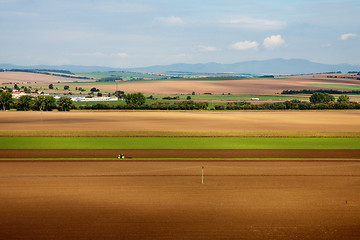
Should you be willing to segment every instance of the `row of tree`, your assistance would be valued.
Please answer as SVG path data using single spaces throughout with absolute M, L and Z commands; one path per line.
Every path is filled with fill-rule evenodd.
M 345 95 L 340 95 L 335 101 L 335 97 L 327 93 L 316 92 L 310 96 L 310 102 L 307 102 L 298 100 L 294 100 L 282 102 L 260 104 L 256 105 L 248 102 L 229 102 L 226 106 L 222 105 L 216 105 L 215 108 L 217 110 L 277 110 L 284 110 L 293 109 L 302 110 L 325 109 L 360 109 L 360 104 L 356 102 L 350 102 L 349 96 Z
M 12 98 L 12 94 L 8 92 L 0 92 L 0 104 L 2 110 L 7 110 L 11 108 L 15 108 L 19 111 L 26 111 L 30 110 L 39 111 L 52 111 L 53 109 L 57 109 L 60 111 L 68 111 L 71 109 L 76 108 L 73 102 L 70 97 L 60 97 L 57 102 L 53 96 L 41 96 L 33 97 L 30 95 L 26 95 L 20 96 L 20 98 L 16 101 Z
M 360 94 L 360 91 L 358 90 L 353 90 L 343 91 L 331 89 L 324 89 L 316 90 L 305 89 L 301 90 L 284 90 L 280 93 L 283 94 L 312 94 L 316 92 L 326 93 L 333 94 Z
M 225 105 L 216 105 L 215 108 L 217 110 L 311 110 L 332 109 L 360 109 L 360 104 L 353 102 L 344 103 L 336 102 L 330 102 L 326 104 L 324 103 L 320 103 L 316 104 L 308 102 L 296 100 L 290 100 L 292 101 L 279 102 L 273 103 L 255 104 L 247 102 L 232 102 Z
M 295 100 L 272 103 L 255 104 L 248 102 L 229 102 L 225 105 L 215 105 L 214 110 L 278 110 L 297 109 L 301 110 L 322 109 L 360 109 L 360 104 L 355 102 L 350 102 L 348 95 L 340 95 L 336 100 L 334 96 L 327 93 L 316 92 L 310 96 L 310 102 Z M 208 102 L 180 101 L 168 102 L 170 101 L 157 101 L 147 104 L 145 96 L 141 93 L 132 93 L 124 95 L 125 99 L 126 105 L 111 105 L 108 103 L 100 103 L 93 105 L 83 105 L 78 107 L 78 109 L 94 110 L 101 109 L 133 109 L 156 110 L 206 110 L 210 108 Z M 57 102 L 53 96 L 38 96 L 34 98 L 29 95 L 22 95 L 15 103 L 11 94 L 7 92 L 0 92 L 0 105 L 2 110 L 14 108 L 20 111 L 34 110 L 43 111 L 50 111 L 57 108 L 60 111 L 68 111 L 71 109 L 76 109 L 76 106 L 69 97 L 61 97 Z

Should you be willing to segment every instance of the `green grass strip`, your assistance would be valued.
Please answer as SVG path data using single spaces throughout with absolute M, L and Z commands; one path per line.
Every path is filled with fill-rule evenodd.
M 285 138 L 277 137 L 268 137 L 264 138 L 256 137 L 0 137 L 0 149 L 360 149 L 360 138 L 295 138 L 289 137 Z
M 305 85 L 319 86 L 320 87 L 337 88 L 338 89 L 357 90 L 360 90 L 360 86 L 356 85 L 337 84 L 319 84 L 309 83 Z

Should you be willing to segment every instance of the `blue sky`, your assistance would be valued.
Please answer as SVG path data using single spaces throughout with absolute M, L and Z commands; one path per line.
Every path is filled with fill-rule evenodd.
M 137 67 L 178 63 L 205 63 L 209 62 L 228 63 L 276 58 L 302 58 L 317 62 L 332 64 L 345 63 L 360 64 L 360 0 L 354 0 L 236 0 L 131 0 L 104 0 L 100 1 L 88 0 L 0 0 L 0 63 L 8 63 L 22 65 L 35 65 L 39 64 L 58 65 L 69 64 L 120 67 Z

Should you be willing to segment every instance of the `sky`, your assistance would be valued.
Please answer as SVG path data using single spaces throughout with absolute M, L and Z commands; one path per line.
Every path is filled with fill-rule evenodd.
M 72 65 L 122 67 L 140 67 L 178 63 L 203 63 L 214 62 L 227 64 L 245 61 L 281 58 L 290 59 L 299 58 L 321 63 L 332 64 L 348 63 L 356 65 L 360 64 L 360 0 L 205 0 L 57 0 L 0 0 L 0 62 L 19 65 Z

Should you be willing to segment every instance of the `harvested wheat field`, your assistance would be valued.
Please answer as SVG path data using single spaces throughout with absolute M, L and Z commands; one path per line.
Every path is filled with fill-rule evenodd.
M 53 83 L 57 83 L 58 81 L 63 82 L 86 81 L 90 81 L 87 79 L 77 79 L 62 77 L 55 76 L 42 74 L 33 73 L 19 72 L 0 72 L 0 85 L 3 84 L 10 84 L 8 83 L 14 84 L 18 84 L 22 85 L 33 84 Z
M 216 162 L 24 162 L 0 162 L 0 239 L 189 239 L 348 239 L 360 239 L 360 164 L 352 162 L 223 162 Z M 201 184 L 201 166 L 204 166 L 204 184 Z
M 145 94 L 190 94 L 194 91 L 201 94 L 205 93 L 220 94 L 224 93 L 239 94 L 275 94 L 280 93 L 284 90 L 297 90 L 310 89 L 314 90 L 319 89 L 338 89 L 336 84 L 349 84 L 349 87 L 358 86 L 358 80 L 350 79 L 327 78 L 321 75 L 309 76 L 284 77 L 278 78 L 260 78 L 237 80 L 209 81 L 186 81 L 182 80 L 162 81 L 149 81 L 131 82 L 119 83 L 118 88 L 126 92 L 141 92 Z M 108 84 L 104 85 L 98 84 L 97 87 L 102 90 L 115 91 L 116 89 L 116 84 L 110 85 Z M 334 84 L 330 86 L 315 86 L 310 84 Z
M 190 134 L 203 133 L 229 135 L 252 135 L 256 136 L 267 135 L 272 135 L 283 136 L 290 135 L 294 136 L 299 135 L 320 135 L 333 134 L 351 136 L 360 132 L 360 111 L 286 111 L 253 112 L 249 111 L 233 112 L 212 112 L 204 111 L 198 112 L 194 111 L 182 112 L 76 112 L 4 112 L 0 114 L 0 135 L 16 136 L 26 136 L 33 133 L 37 136 L 49 134 L 60 135 L 68 133 L 73 136 L 79 133 L 93 135 L 114 135 L 122 136 L 121 134 L 125 132 L 135 132 L 150 133 L 159 132 L 186 133 Z

